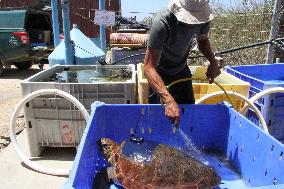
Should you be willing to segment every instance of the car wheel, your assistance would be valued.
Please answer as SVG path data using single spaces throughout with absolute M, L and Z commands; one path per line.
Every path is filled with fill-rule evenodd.
M 44 68 L 44 64 L 38 64 L 39 69 L 43 70 L 42 69 Z
M 7 64 L 9 65 L 5 65 L 4 68 L 9 68 L 10 69 L 11 68 L 11 64 Z
M 0 59 L 0 77 L 3 73 L 4 69 L 2 61 Z
M 37 62 L 39 69 L 43 70 L 41 69 L 43 69 L 45 64 L 48 64 L 48 60 L 46 59 L 42 59 Z
M 15 67 L 19 69 L 20 70 L 26 70 L 32 67 L 33 63 L 32 61 L 24 61 L 26 62 L 21 62 L 15 63 Z

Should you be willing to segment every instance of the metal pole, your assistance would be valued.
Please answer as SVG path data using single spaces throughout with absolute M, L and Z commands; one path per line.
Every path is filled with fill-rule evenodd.
M 100 38 L 101 48 L 105 53 L 106 51 L 106 40 L 105 27 L 104 25 L 100 25 Z M 99 0 L 99 10 L 105 10 L 105 0 Z
M 277 37 L 278 29 L 278 24 L 280 16 L 281 8 L 281 6 L 282 0 L 275 0 L 274 11 L 273 10 L 272 24 L 270 36 L 270 40 L 273 39 L 275 39 Z M 270 44 L 268 47 L 266 61 L 266 63 L 272 63 L 273 61 L 273 52 L 274 48 L 273 44 Z
M 63 26 L 64 34 L 65 52 L 65 64 L 68 65 L 73 65 L 74 55 L 73 49 L 71 45 L 70 28 L 69 8 L 69 0 L 62 0 L 62 12 Z
M 57 47 L 58 46 L 60 42 L 59 37 L 59 30 L 58 15 L 58 10 L 57 5 L 58 1 L 56 0 L 51 0 L 52 14 L 53 31 L 54 41 L 54 47 Z

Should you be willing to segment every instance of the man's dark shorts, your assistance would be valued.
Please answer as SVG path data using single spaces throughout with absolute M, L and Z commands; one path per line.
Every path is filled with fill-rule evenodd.
M 195 104 L 194 93 L 193 94 L 192 82 L 190 79 L 189 81 L 178 83 L 170 87 L 169 91 L 170 93 L 178 104 Z M 179 73 L 174 76 L 168 75 L 164 73 L 158 71 L 159 74 L 164 82 L 166 86 L 173 82 L 178 80 L 181 79 L 192 77 L 191 73 L 188 67 L 186 67 L 183 71 Z M 148 99 L 149 104 L 160 104 L 160 97 L 150 86 L 149 90 L 149 94 Z

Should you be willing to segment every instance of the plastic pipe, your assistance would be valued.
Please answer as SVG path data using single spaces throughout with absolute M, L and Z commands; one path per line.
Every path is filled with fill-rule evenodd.
M 52 14 L 53 31 L 54 41 L 54 47 L 57 47 L 58 46 L 60 42 L 59 37 L 59 30 L 58 15 L 57 0 L 51 0 Z
M 256 95 L 251 98 L 250 97 L 250 102 L 253 103 L 254 103 L 263 97 L 270 94 L 277 93 L 284 93 L 284 88 L 282 87 L 277 87 L 273 88 L 267 89 L 261 92 L 256 94 Z M 240 113 L 244 115 L 247 113 L 249 106 L 246 104 L 243 109 L 242 109 Z
M 102 52 L 106 52 L 106 40 L 105 27 L 104 25 L 100 25 L 100 39 L 101 49 L 104 51 Z M 99 0 L 99 8 L 100 12 L 101 10 L 105 10 L 105 0 Z
M 65 52 L 65 64 L 68 65 L 73 65 L 74 63 L 74 54 L 73 49 L 71 43 L 70 30 L 69 5 L 69 0 L 62 0 L 62 10 L 63 28 L 64 34 Z
M 11 142 L 17 154 L 24 163 L 34 170 L 42 173 L 50 175 L 67 176 L 69 175 L 70 169 L 54 169 L 45 167 L 38 164 L 30 160 L 21 150 L 17 142 L 16 137 L 15 131 L 16 123 L 16 119 L 19 113 L 22 109 L 26 103 L 35 98 L 42 95 L 48 95 L 46 94 L 60 96 L 65 98 L 71 102 L 80 110 L 86 121 L 88 120 L 89 116 L 88 112 L 85 108 L 76 98 L 69 94 L 63 91 L 56 89 L 43 89 L 31 93 L 21 100 L 19 104 L 16 107 L 16 108 L 13 113 L 10 122 L 10 134 Z
M 261 124 L 261 128 L 267 133 L 269 134 L 269 132 L 265 121 L 262 115 L 256 106 L 246 97 L 238 93 L 231 91 L 227 91 L 227 92 L 229 95 L 237 97 L 241 99 L 247 103 L 255 112 L 259 119 Z M 216 96 L 219 96 L 224 94 L 224 92 L 222 91 L 216 91 L 218 92 L 211 93 L 203 97 L 196 101 L 196 104 L 199 104 L 207 100 Z
M 191 80 L 205 81 L 209 82 L 209 79 L 196 78 L 192 77 L 193 78 L 186 78 L 177 80 L 173 82 L 166 86 L 166 87 L 169 91 L 170 87 L 171 87 L 176 84 L 178 83 L 185 82 Z M 218 83 L 219 82 L 214 81 L 213 83 L 217 85 L 224 93 L 226 97 L 227 97 L 229 101 L 232 105 L 234 107 L 232 100 L 228 94 L 227 93 L 223 86 Z M 160 97 L 161 104 L 163 104 L 161 99 Z

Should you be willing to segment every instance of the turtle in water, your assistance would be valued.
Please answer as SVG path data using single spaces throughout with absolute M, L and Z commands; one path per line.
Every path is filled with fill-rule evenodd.
M 98 148 L 102 153 L 111 166 L 107 168 L 106 172 L 108 180 L 113 182 L 127 189 L 209 189 L 220 184 L 220 178 L 212 167 L 206 165 L 181 151 L 166 145 L 157 143 L 153 141 L 145 141 L 142 143 L 134 143 L 128 140 L 123 141 L 120 145 L 112 140 L 107 138 L 102 138 L 97 141 Z

